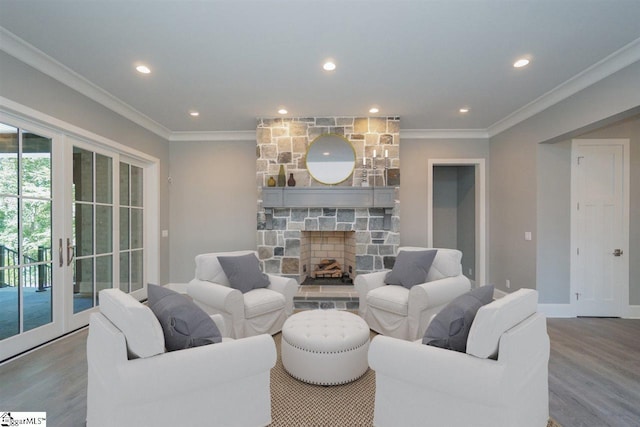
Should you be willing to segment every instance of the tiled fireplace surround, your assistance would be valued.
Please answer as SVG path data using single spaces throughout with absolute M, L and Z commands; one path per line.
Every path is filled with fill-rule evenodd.
M 324 240 L 324 247 L 315 248 L 321 255 L 325 249 L 327 258 L 335 258 L 343 265 L 343 269 L 353 279 L 358 274 L 389 268 L 395 260 L 395 255 L 399 242 L 400 211 L 398 198 L 399 182 L 399 117 L 318 117 L 314 118 L 259 119 L 257 128 L 256 173 L 258 190 L 257 211 L 257 241 L 259 257 L 264 272 L 295 278 L 301 284 L 315 268 L 318 259 L 311 257 L 312 241 Z M 281 165 L 285 167 L 287 179 L 292 172 L 296 182 L 296 187 L 329 187 L 312 179 L 306 170 L 305 157 L 307 149 L 316 137 L 327 133 L 343 135 L 353 145 L 356 155 L 356 166 L 352 175 L 338 187 L 358 187 L 362 186 L 363 158 L 367 159 L 368 185 L 375 187 L 385 185 L 383 153 L 387 150 L 388 184 L 395 188 L 395 201 L 390 220 L 385 230 L 385 210 L 381 208 L 311 207 L 274 208 L 270 213 L 269 227 L 262 201 L 262 187 L 266 187 L 269 177 L 277 177 Z M 372 169 L 373 150 L 377 152 L 376 169 Z M 355 251 L 354 257 L 348 254 Z

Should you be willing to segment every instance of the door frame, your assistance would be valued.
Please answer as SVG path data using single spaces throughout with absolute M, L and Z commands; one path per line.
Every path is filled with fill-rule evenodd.
M 475 208 L 476 212 L 475 218 L 476 228 L 476 258 L 475 263 L 476 275 L 475 286 L 482 286 L 487 283 L 486 250 L 486 229 L 487 225 L 486 220 L 486 174 L 485 159 L 444 158 L 446 159 L 428 159 L 427 176 L 427 243 L 428 247 L 433 247 L 433 170 L 435 166 L 474 166 L 475 174 L 476 191 L 475 192 L 476 204 Z
M 611 316 L 626 317 L 630 315 L 629 294 L 629 242 L 630 218 L 630 140 L 626 138 L 579 138 L 571 140 L 571 213 L 570 217 L 571 229 L 570 285 L 570 309 L 573 316 L 578 314 L 577 302 L 574 296 L 578 289 L 576 281 L 578 276 L 577 271 L 578 261 L 577 257 L 578 241 L 577 228 L 578 224 L 577 211 L 577 187 L 576 152 L 578 144 L 594 144 L 601 145 L 605 144 L 616 145 L 622 145 L 623 151 L 623 166 L 622 213 L 623 229 L 620 247 L 623 251 L 622 262 L 623 271 L 621 277 L 622 289 L 619 290 L 621 297 L 618 306 L 618 313 L 612 313 Z

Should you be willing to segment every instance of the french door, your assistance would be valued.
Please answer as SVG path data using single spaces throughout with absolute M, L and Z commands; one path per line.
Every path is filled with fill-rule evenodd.
M 61 306 L 53 284 L 60 280 L 60 271 L 54 268 L 54 220 L 56 213 L 54 174 L 54 134 L 35 128 L 24 128 L 0 122 L 0 360 L 26 349 L 61 332 Z
M 144 216 L 144 167 L 134 159 L 107 147 L 15 119 L 7 120 L 0 115 L 0 361 L 88 324 L 89 315 L 99 305 L 99 290 L 115 287 L 134 294 L 139 299 L 143 297 L 145 275 Z

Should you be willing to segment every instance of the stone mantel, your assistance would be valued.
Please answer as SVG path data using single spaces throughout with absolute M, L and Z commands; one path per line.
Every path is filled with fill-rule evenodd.
M 298 188 L 292 187 L 262 187 L 262 202 L 263 208 L 368 208 L 393 208 L 395 203 L 395 187 L 302 187 Z

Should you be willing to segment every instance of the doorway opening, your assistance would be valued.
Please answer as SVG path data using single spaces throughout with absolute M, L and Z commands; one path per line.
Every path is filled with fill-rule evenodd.
M 458 249 L 463 253 L 462 266 L 463 274 L 469 278 L 475 286 L 483 286 L 486 282 L 486 248 L 485 241 L 486 231 L 485 208 L 485 176 L 484 159 L 430 159 L 428 168 L 429 190 L 427 215 L 428 243 L 429 247 L 437 247 Z

